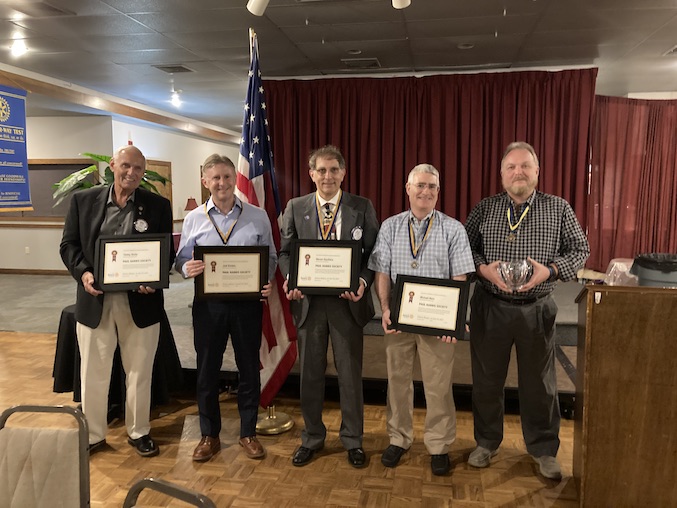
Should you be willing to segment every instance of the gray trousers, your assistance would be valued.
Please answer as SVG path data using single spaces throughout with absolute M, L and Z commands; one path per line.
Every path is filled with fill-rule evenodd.
M 318 449 L 323 446 L 326 435 L 326 428 L 322 420 L 322 411 L 325 394 L 325 375 L 327 364 L 328 339 L 331 338 L 334 361 L 338 376 L 340 403 L 342 419 L 339 435 L 343 446 L 348 450 L 362 446 L 364 413 L 363 408 L 362 369 L 363 349 L 363 329 L 355 321 L 350 311 L 347 301 L 334 296 L 321 296 L 313 295 L 306 320 L 298 330 L 298 342 L 300 354 L 300 403 L 305 425 L 302 435 L 302 446 L 312 449 Z
M 535 457 L 547 455 L 556 457 L 559 446 L 560 417 L 555 366 L 555 322 L 557 307 L 552 297 L 548 296 L 527 305 L 515 305 L 498 300 L 477 284 L 471 302 L 470 338 L 473 385 L 472 395 L 475 439 L 478 445 L 491 450 L 497 449 L 503 440 L 504 388 L 512 346 L 516 347 L 518 370 L 518 391 L 523 435 L 528 452 Z

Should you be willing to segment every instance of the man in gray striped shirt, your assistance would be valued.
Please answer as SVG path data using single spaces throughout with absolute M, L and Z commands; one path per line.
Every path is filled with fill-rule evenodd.
M 557 307 L 550 295 L 558 279 L 565 281 L 574 279 L 590 254 L 587 239 L 571 207 L 564 199 L 537 191 L 539 168 L 538 158 L 532 146 L 523 142 L 514 142 L 507 147 L 501 163 L 501 177 L 505 192 L 482 200 L 470 213 L 466 225 L 478 277 L 471 303 L 470 341 L 473 382 L 473 402 L 474 430 L 477 447 L 469 456 L 468 463 L 475 467 L 488 467 L 503 438 L 504 388 L 513 342 L 517 352 L 520 415 L 527 451 L 535 458 L 544 477 L 557 480 L 561 478 L 561 469 L 555 458 L 558 452 L 560 419 L 555 366 L 555 322 Z M 533 272 L 526 283 L 517 289 L 510 289 L 499 273 L 499 262 L 528 259 Z
M 376 290 L 381 304 L 388 374 L 387 429 L 391 443 L 382 455 L 382 464 L 387 467 L 395 467 L 413 442 L 413 369 L 416 352 L 419 356 L 427 407 L 423 442 L 431 456 L 431 466 L 433 474 L 442 475 L 448 473 L 450 466 L 448 451 L 456 433 L 456 419 L 452 388 L 452 374 L 455 338 L 402 333 L 389 329 L 391 292 L 398 274 L 447 279 L 466 280 L 468 274 L 475 270 L 467 235 L 461 223 L 435 209 L 440 190 L 439 171 L 429 164 L 418 164 L 409 174 L 406 189 L 411 209 L 384 220 L 369 261 L 369 268 L 375 271 Z

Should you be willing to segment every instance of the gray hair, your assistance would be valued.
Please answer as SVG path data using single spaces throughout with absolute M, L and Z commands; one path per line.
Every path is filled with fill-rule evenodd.
M 532 156 L 535 163 L 538 168 L 539 166 L 539 161 L 533 146 L 526 142 L 522 141 L 517 141 L 509 144 L 506 148 L 504 152 L 503 156 L 501 160 L 501 168 L 503 165 L 503 161 L 511 151 L 519 149 L 523 149 L 529 152 Z
M 416 165 L 409 173 L 408 176 L 407 183 L 412 184 L 415 175 L 421 173 L 426 173 L 434 175 L 436 177 L 438 186 L 440 183 L 440 178 L 439 171 L 435 167 L 430 164 L 424 163 Z
M 340 150 L 336 146 L 332 145 L 326 145 L 322 147 L 315 150 L 310 154 L 309 159 L 309 167 L 312 171 L 316 169 L 316 162 L 317 158 L 335 159 L 338 163 L 340 169 L 345 169 L 346 165 L 345 160 Z
M 235 170 L 234 163 L 227 156 L 214 153 L 207 158 L 202 165 L 201 174 L 204 175 L 207 170 L 216 165 L 220 164 L 224 164 L 229 167 Z

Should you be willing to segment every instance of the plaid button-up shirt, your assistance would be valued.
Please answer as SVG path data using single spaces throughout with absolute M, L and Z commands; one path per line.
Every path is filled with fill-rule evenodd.
M 511 242 L 508 238 L 511 232 L 507 214 L 511 201 L 506 192 L 484 199 L 471 211 L 465 225 L 471 245 L 475 266 L 492 263 L 497 260 L 506 261 L 525 259 L 529 257 L 542 264 L 556 263 L 559 273 L 559 279 L 565 281 L 575 279 L 578 269 L 582 268 L 590 253 L 588 241 L 570 205 L 560 197 L 535 191 L 527 201 L 530 208 L 517 229 L 512 232 L 515 236 Z M 550 293 L 555 287 L 556 281 L 545 281 L 522 295 L 534 297 Z M 486 280 L 479 278 L 484 288 L 491 293 L 499 293 L 498 289 Z

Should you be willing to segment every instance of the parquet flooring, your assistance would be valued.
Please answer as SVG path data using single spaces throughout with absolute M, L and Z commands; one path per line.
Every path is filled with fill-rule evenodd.
M 282 435 L 259 437 L 268 451 L 266 458 L 259 461 L 246 459 L 237 443 L 239 425 L 235 397 L 225 393 L 222 398 L 222 451 L 208 463 L 198 464 L 191 461 L 191 453 L 199 438 L 196 404 L 191 394 L 185 394 L 168 405 L 153 410 L 152 434 L 162 449 L 160 455 L 149 459 L 140 458 L 127 443 L 124 422 L 116 421 L 111 424 L 105 449 L 91 457 L 91 506 L 96 507 L 120 507 L 132 483 L 148 476 L 163 478 L 206 494 L 220 507 L 448 507 L 577 507 L 575 484 L 572 478 L 573 422 L 562 420 L 560 459 L 565 477 L 561 482 L 547 481 L 536 474 L 537 467 L 524 448 L 518 416 L 507 415 L 504 442 L 489 468 L 480 470 L 467 466 L 466 459 L 474 445 L 471 413 L 458 411 L 457 439 L 451 449 L 452 473 L 442 478 L 431 474 L 428 456 L 422 443 L 423 409 L 415 409 L 415 443 L 396 469 L 387 469 L 380 464 L 380 454 L 388 444 L 385 428 L 385 406 L 366 405 L 364 447 L 369 459 L 368 467 L 360 470 L 351 468 L 338 438 L 340 415 L 337 402 L 327 402 L 325 412 L 328 435 L 324 450 L 307 467 L 293 467 L 290 458 L 300 439 L 302 421 L 298 400 L 280 399 L 276 409 L 289 414 L 295 421 L 294 429 Z M 72 405 L 71 394 L 53 394 L 51 375 L 55 343 L 54 334 L 0 332 L 0 409 L 23 403 Z M 143 507 L 187 506 L 157 493 L 144 491 L 139 499 Z

